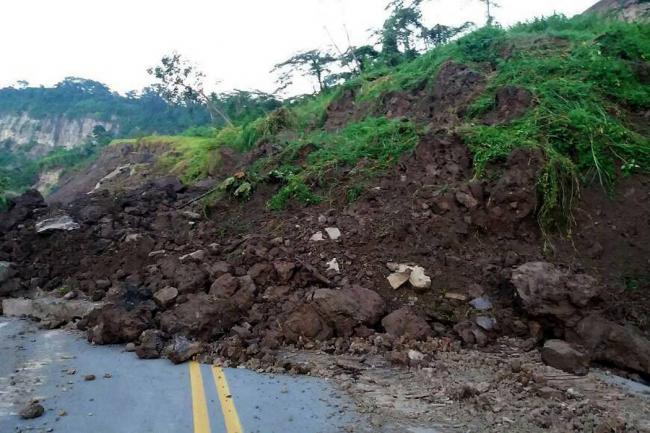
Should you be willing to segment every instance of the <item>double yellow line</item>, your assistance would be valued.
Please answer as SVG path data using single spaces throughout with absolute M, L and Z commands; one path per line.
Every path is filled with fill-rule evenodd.
M 206 400 L 200 364 L 192 360 L 189 365 L 193 407 L 193 411 L 194 433 L 211 433 L 207 402 Z M 227 433 L 244 433 L 241 425 L 234 401 L 232 397 L 224 371 L 220 367 L 211 366 L 212 374 L 221 405 Z

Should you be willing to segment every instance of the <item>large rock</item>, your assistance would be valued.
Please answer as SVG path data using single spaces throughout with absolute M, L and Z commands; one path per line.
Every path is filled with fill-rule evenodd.
M 197 263 L 191 262 L 181 264 L 178 258 L 170 256 L 162 258 L 158 261 L 158 265 L 163 276 L 170 281 L 173 282 L 173 286 L 177 288 L 180 294 L 189 294 L 204 291 L 208 283 L 208 275 Z
M 67 300 L 59 298 L 47 297 L 37 299 L 15 298 L 2 300 L 2 311 L 5 316 L 14 317 L 28 317 L 44 321 L 49 321 L 57 323 L 65 323 L 70 322 L 75 319 L 83 319 L 97 309 L 101 308 L 102 304 L 79 299 Z
M 563 271 L 551 263 L 543 262 L 530 262 L 520 266 L 513 271 L 511 279 L 524 308 L 530 314 L 536 316 L 552 316 L 563 321 L 568 321 L 576 318 L 577 311 L 587 306 L 598 297 L 599 289 L 597 282 L 593 277 L 583 274 L 574 274 Z
M 404 307 L 395 311 L 388 315 L 381 321 L 382 325 L 388 334 L 397 337 L 403 337 L 420 340 L 433 336 L 433 331 L 424 318 L 423 318 L 408 307 Z
M 171 344 L 164 349 L 164 354 L 169 360 L 175 364 L 184 363 L 202 351 L 202 345 L 198 342 L 192 341 L 182 336 L 175 336 L 173 339 Z
M 576 375 L 587 375 L 590 361 L 588 356 L 572 347 L 570 344 L 562 340 L 548 340 L 544 345 L 541 354 L 543 362 L 552 367 Z
M 6 213 L 0 214 L 0 232 L 5 232 L 17 225 L 24 222 L 29 218 L 33 216 L 35 210 L 46 206 L 46 205 L 42 196 L 37 190 L 29 190 L 22 195 L 11 199 L 8 205 L 8 210 Z
M 140 337 L 140 343 L 135 350 L 138 357 L 142 359 L 155 359 L 160 358 L 162 350 L 164 349 L 164 335 L 161 331 L 151 329 L 143 332 Z
M 178 290 L 173 287 L 166 287 L 154 293 L 153 298 L 157 305 L 164 308 L 172 305 L 178 296 Z
M 325 340 L 334 336 L 333 330 L 312 305 L 304 304 L 295 311 L 291 313 L 282 325 L 282 330 L 287 341 L 294 343 L 301 338 L 320 340 Z
M 12 263 L 3 261 L 0 261 L 0 284 L 4 283 L 6 281 L 13 276 L 15 272 L 13 268 Z
M 340 290 L 324 289 L 315 290 L 312 300 L 321 316 L 335 329 L 338 335 L 343 336 L 352 336 L 355 327 L 362 325 L 372 326 L 378 323 L 385 312 L 385 303 L 381 297 L 374 291 L 357 286 Z
M 39 220 L 35 225 L 35 229 L 37 233 L 41 234 L 50 232 L 55 231 L 69 231 L 78 230 L 81 226 L 76 222 L 68 215 L 62 215 L 56 217 Z
M 592 314 L 579 322 L 576 327 L 567 331 L 567 339 L 586 348 L 592 360 L 615 365 L 621 368 L 633 370 L 650 375 L 650 341 L 643 336 L 639 331 L 631 326 L 624 326 L 611 322 L 596 314 Z
M 154 327 L 153 314 L 155 307 L 152 302 L 145 302 L 134 306 L 130 305 L 110 304 L 105 306 L 99 310 L 93 312 L 89 317 L 88 341 L 98 344 L 115 344 L 132 342 L 136 341 L 145 330 L 150 329 Z
M 215 299 L 206 294 L 188 295 L 188 301 L 159 315 L 160 326 L 163 331 L 171 335 L 180 335 L 190 338 L 196 338 L 206 342 L 224 334 L 241 319 L 241 313 L 239 308 L 233 300 L 227 299 Z

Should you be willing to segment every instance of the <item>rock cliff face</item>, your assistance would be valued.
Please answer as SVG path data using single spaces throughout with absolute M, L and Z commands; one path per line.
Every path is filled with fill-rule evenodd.
M 611 14 L 627 21 L 641 21 L 646 22 L 650 21 L 650 2 L 643 0 L 601 0 L 585 12 L 588 13 Z
M 53 149 L 60 147 L 69 149 L 80 145 L 92 133 L 94 126 L 101 125 L 108 131 L 116 132 L 118 128 L 117 124 L 89 118 L 70 119 L 63 116 L 47 117 L 40 119 L 30 117 L 26 112 L 18 115 L 12 114 L 0 114 L 0 143 L 4 142 L 9 143 L 9 150 L 14 150 L 30 144 L 29 155 L 36 157 L 43 155 Z

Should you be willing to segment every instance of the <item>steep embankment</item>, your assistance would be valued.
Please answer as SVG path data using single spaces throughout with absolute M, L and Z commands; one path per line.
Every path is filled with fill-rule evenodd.
M 647 62 L 650 57 L 650 31 L 647 25 L 612 22 L 593 17 L 553 17 L 505 29 L 483 28 L 397 68 L 371 71 L 328 93 L 291 104 L 249 124 L 221 129 L 212 138 L 149 138 L 110 148 L 102 177 L 142 150 L 152 157 L 146 169 L 118 172 L 101 187 L 63 206 L 47 208 L 35 193 L 15 200 L 1 220 L 0 261 L 5 261 L 0 296 L 58 296 L 105 303 L 78 323 L 93 343 L 134 343 L 141 358 L 167 356 L 178 362 L 197 355 L 227 363 L 304 372 L 310 369 L 283 355 L 283 348 L 318 349 L 335 356 L 330 369 L 341 369 L 354 376 L 387 364 L 431 368 L 426 382 L 444 376 L 456 385 L 433 386 L 413 395 L 464 415 L 484 431 L 526 431 L 573 426 L 579 431 L 607 425 L 613 419 L 636 429 L 648 420 L 642 412 L 611 407 L 568 389 L 596 362 L 646 377 L 650 375 L 648 277 L 650 203 Z M 475 385 L 465 384 L 461 372 L 488 357 L 494 371 Z M 468 360 L 460 347 L 488 347 L 494 358 L 482 354 Z M 567 373 L 539 367 L 538 347 L 546 363 Z M 165 172 L 184 178 L 186 186 L 176 178 L 157 178 Z M 220 186 L 206 196 L 207 185 L 217 180 Z M 62 320 L 44 317 L 47 325 L 58 326 Z M 508 421 L 494 421 L 496 411 Z M 129 149 L 122 160 L 119 149 Z
M 98 125 L 103 127 L 108 132 L 112 134 L 119 133 L 118 125 L 112 122 L 103 121 L 88 117 L 76 118 L 67 118 L 63 116 L 50 116 L 43 118 L 32 118 L 27 112 L 18 114 L 0 114 L 0 143 L 4 143 L 3 151 L 12 152 L 23 150 L 32 158 L 40 157 L 57 148 L 69 149 L 79 146 L 92 136 L 93 129 Z

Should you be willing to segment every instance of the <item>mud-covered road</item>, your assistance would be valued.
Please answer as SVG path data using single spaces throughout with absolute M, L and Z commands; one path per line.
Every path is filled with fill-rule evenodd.
M 316 378 L 263 375 L 241 369 L 225 369 L 192 363 L 176 366 L 165 360 L 141 361 L 133 354 L 114 346 L 92 347 L 75 334 L 62 330 L 46 331 L 37 329 L 31 322 L 2 319 L 0 323 L 0 432 L 131 433 L 165 433 L 170 432 L 223 433 L 269 433 L 354 432 L 367 431 L 365 420 L 355 413 L 354 405 L 327 381 Z M 23 403 L 38 398 L 45 409 L 44 416 L 31 420 L 22 420 L 18 415 Z

